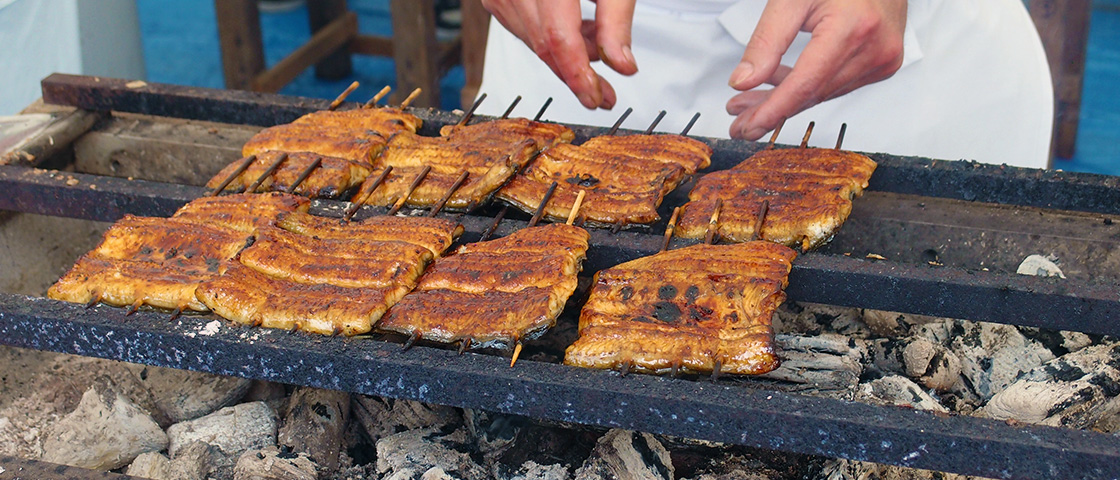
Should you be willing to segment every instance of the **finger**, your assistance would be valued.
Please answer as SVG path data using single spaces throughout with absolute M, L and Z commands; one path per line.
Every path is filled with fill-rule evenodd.
M 729 85 L 738 90 L 747 90 L 757 87 L 771 77 L 780 63 L 782 55 L 786 52 L 806 19 L 808 2 L 801 0 L 770 0 L 766 5 L 755 29 L 746 47 L 741 61 L 732 73 Z
M 542 24 L 542 44 L 534 49 L 576 95 L 583 106 L 592 109 L 599 107 L 603 102 L 603 93 L 598 75 L 591 69 L 589 55 L 580 30 L 582 22 L 578 3 L 566 1 L 550 1 L 543 4 L 540 9 L 540 16 Z
M 729 135 L 733 138 L 743 139 L 752 141 L 757 140 L 773 129 L 757 130 L 751 127 L 750 122 L 751 118 L 760 105 L 764 104 L 767 99 L 773 94 L 773 90 L 760 90 L 762 91 L 743 92 L 752 94 L 747 97 L 738 100 L 738 105 L 743 107 L 729 128 Z M 731 110 L 730 102 L 728 109 Z
M 595 40 L 597 28 L 594 20 L 583 20 L 581 27 L 581 33 L 589 58 L 589 60 L 593 62 L 601 59 L 598 47 Z
M 727 113 L 738 116 L 747 110 L 755 108 L 770 96 L 771 90 L 763 90 L 755 89 L 737 94 L 730 99 L 726 106 Z
M 635 0 L 605 0 L 597 3 L 595 21 L 597 28 L 595 39 L 602 59 L 609 67 L 624 75 L 631 75 L 637 72 L 637 66 L 631 48 L 631 34 Z

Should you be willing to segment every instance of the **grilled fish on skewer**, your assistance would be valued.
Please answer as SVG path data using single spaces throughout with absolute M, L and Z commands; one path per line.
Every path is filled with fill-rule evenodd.
M 277 191 L 286 190 L 297 181 L 302 173 L 318 159 L 322 162 L 311 174 L 296 187 L 292 193 L 313 198 L 335 198 L 358 185 L 371 173 L 371 166 L 367 163 L 361 163 L 345 159 L 304 152 L 292 152 L 276 171 L 265 180 L 258 189 Z M 269 151 L 260 153 L 249 167 L 232 181 L 227 188 L 235 192 L 242 192 L 263 174 L 282 152 Z M 207 188 L 216 188 L 240 166 L 240 159 L 224 168 L 207 183 Z
M 237 323 L 283 329 L 296 329 L 328 335 L 338 333 L 353 335 L 368 332 L 373 320 L 380 317 L 388 307 L 407 292 L 407 288 L 352 288 L 326 284 L 306 284 L 277 278 L 256 271 L 233 260 L 221 275 L 201 284 L 197 291 L 197 298 L 219 315 Z
M 247 234 L 230 229 L 187 221 L 177 218 L 141 217 L 126 214 L 123 218 L 112 225 L 105 233 L 100 244 L 92 250 L 92 254 L 103 259 L 114 259 L 160 263 L 171 262 L 181 265 L 215 263 L 234 257 L 246 242 Z
M 468 179 L 451 195 L 444 207 L 451 210 L 461 210 L 471 204 L 482 205 L 494 191 L 507 182 L 537 151 L 536 143 L 529 138 L 499 146 L 460 139 L 455 135 L 444 137 L 423 137 L 411 134 L 399 134 L 390 139 L 388 147 L 376 161 L 375 167 L 393 166 L 393 170 L 385 180 L 364 199 L 366 204 L 385 206 L 393 205 L 408 192 L 408 188 L 421 170 L 430 166 L 430 171 L 408 198 L 405 205 L 415 207 L 430 207 L 439 202 L 464 170 L 469 173 Z M 376 169 L 366 181 L 371 181 L 379 173 Z M 353 198 L 354 203 L 363 199 Z
M 216 225 L 244 232 L 251 232 L 258 226 L 273 224 L 282 213 L 305 212 L 309 209 L 310 201 L 303 197 L 275 192 L 259 194 L 238 194 L 215 197 L 205 197 L 194 200 L 178 210 L 172 217 L 197 224 Z
M 441 128 L 440 133 L 444 137 L 454 136 L 465 141 L 476 142 L 486 145 L 503 146 L 528 138 L 534 141 L 538 149 L 542 150 L 560 143 L 570 143 L 575 137 L 574 132 L 569 128 L 562 125 L 535 121 L 522 118 L 513 119 L 498 119 L 470 125 L 447 125 Z
M 303 235 L 325 239 L 352 239 L 406 242 L 423 247 L 430 251 L 433 257 L 439 257 L 462 233 L 464 228 L 452 220 L 423 217 L 377 216 L 343 225 L 336 219 L 315 216 L 300 212 L 283 214 L 277 223 L 280 228 Z
M 689 195 L 690 202 L 685 205 L 676 232 L 678 236 L 689 238 L 703 238 L 708 227 L 707 222 L 718 201 L 722 203 L 717 229 L 720 237 L 733 242 L 748 241 L 757 233 L 759 238 L 809 250 L 827 242 L 850 214 L 853 198 L 861 194 L 876 166 L 875 162 L 862 155 L 830 149 L 799 148 L 762 150 L 730 170 L 710 173 L 699 180 Z M 764 200 L 768 202 L 768 208 L 759 233 L 755 231 L 761 204 Z
M 381 152 L 387 138 L 398 132 L 415 132 L 422 123 L 420 119 L 397 108 L 373 108 L 344 111 L 324 111 L 307 114 L 288 124 L 279 125 L 265 129 L 250 139 L 243 147 L 243 156 L 258 155 L 266 151 L 299 152 L 308 152 L 360 162 L 368 163 Z
M 339 111 L 318 111 L 304 115 L 289 124 L 294 125 L 308 125 L 333 130 L 367 130 L 375 132 L 386 138 L 397 132 L 402 131 L 416 132 L 424 123 L 421 119 L 396 107 L 378 107 Z
M 127 306 L 141 304 L 171 310 L 208 311 L 207 307 L 196 299 L 195 292 L 200 283 L 218 275 L 218 265 L 199 262 L 189 266 L 179 263 L 164 264 L 148 261 L 138 261 L 100 257 L 92 252 L 80 258 L 73 267 L 48 290 L 48 298 L 76 303 L 89 303 L 94 300 L 117 306 Z
M 785 297 L 783 291 L 795 252 L 786 247 L 769 242 L 760 241 L 733 245 L 697 245 L 661 253 L 622 264 L 598 273 L 588 301 L 581 311 L 579 328 L 580 338 L 566 350 L 565 364 L 593 368 L 632 368 L 641 372 L 666 373 L 671 371 L 710 372 L 717 368 L 728 374 L 761 374 L 776 368 L 779 363 L 773 344 L 770 322 L 772 314 Z
M 713 152 L 712 148 L 703 142 L 680 135 L 662 134 L 640 134 L 623 136 L 603 136 L 593 137 L 585 142 L 580 146 L 600 152 L 614 154 L 622 154 L 680 165 L 690 175 L 710 165 L 710 158 Z
M 453 342 L 469 338 L 476 346 L 511 344 L 540 333 L 551 326 L 576 287 L 576 277 L 588 246 L 589 235 L 581 228 L 558 224 L 524 229 L 500 239 L 463 246 L 456 253 L 437 260 L 421 279 L 416 289 L 394 306 L 378 325 L 379 329 L 442 342 Z M 495 262 L 502 266 L 494 269 Z

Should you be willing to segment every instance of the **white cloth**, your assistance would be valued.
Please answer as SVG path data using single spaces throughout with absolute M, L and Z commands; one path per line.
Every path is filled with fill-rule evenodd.
M 831 146 L 842 123 L 848 123 L 844 149 L 1044 168 L 1048 158 L 1053 110 L 1053 93 L 1049 70 L 1038 34 L 1020 0 L 910 0 L 908 10 L 903 67 L 890 78 L 813 107 L 787 120 L 778 143 L 798 144 L 809 121 L 817 122 L 810 145 Z M 592 66 L 615 87 L 619 99 L 613 111 L 584 109 L 563 83 L 524 44 L 495 21 L 491 24 L 481 91 L 489 94 L 479 111 L 499 115 L 518 94 L 525 98 L 515 115 L 531 116 L 548 97 L 555 97 L 544 118 L 559 122 L 604 126 L 613 124 L 625 107 L 635 109 L 623 127 L 643 130 L 661 109 L 669 111 L 657 131 L 678 132 L 695 112 L 703 114 L 690 134 L 727 138 L 732 116 L 726 113 L 726 103 L 736 92 L 727 84 L 764 6 L 765 0 L 718 1 L 639 0 L 635 12 L 632 47 L 640 72 L 627 78 L 597 62 Z M 792 66 L 810 36 L 801 32 L 781 63 Z M 593 19 L 594 5 L 583 1 L 583 17 Z

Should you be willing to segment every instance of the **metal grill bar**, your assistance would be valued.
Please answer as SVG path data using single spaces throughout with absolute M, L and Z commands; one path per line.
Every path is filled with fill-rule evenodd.
M 1120 178 L 1093 174 L 1027 169 L 974 163 L 870 154 L 880 164 L 871 181 L 872 190 L 975 201 L 1101 213 L 1120 214 Z M 289 122 L 303 114 L 327 108 L 331 102 L 325 100 L 241 91 L 195 88 L 153 83 L 130 87 L 125 80 L 61 74 L 52 74 L 41 82 L 44 102 L 98 111 L 116 111 L 228 123 L 270 126 Z M 699 138 L 713 147 L 712 169 L 727 169 L 762 148 L 765 144 L 723 139 Z M 420 133 L 437 136 L 439 127 L 457 122 L 459 117 L 437 110 L 410 109 L 426 123 Z M 606 128 L 574 126 L 578 141 L 607 133 Z M 622 133 L 640 133 L 623 129 Z
M 1110 335 L 1120 335 L 1120 301 L 1116 285 L 1067 279 L 1045 278 L 944 267 L 919 266 L 810 253 L 796 259 L 787 293 L 791 300 L 876 309 Z M 208 193 L 205 188 L 53 171 L 17 166 L 0 166 L 0 190 L 9 193 L 0 198 L 0 209 L 112 222 L 127 214 L 167 217 L 183 204 Z M 593 272 L 660 251 L 663 240 L 660 236 L 637 232 L 612 233 L 594 228 L 584 271 Z M 466 216 L 461 219 L 467 232 L 463 241 L 476 241 L 491 221 L 486 217 Z M 347 203 L 316 199 L 312 204 L 312 213 L 341 218 Z M 497 229 L 500 236 L 525 227 L 525 221 L 507 220 Z M 384 212 L 381 208 L 363 207 L 364 215 Z M 674 249 L 689 242 L 675 238 Z
M 942 416 L 906 408 L 886 407 L 698 381 L 590 370 L 523 359 L 512 369 L 505 358 L 417 346 L 404 352 L 399 345 L 369 338 L 330 337 L 234 326 L 210 316 L 185 316 L 170 322 L 166 313 L 140 312 L 126 318 L 123 309 L 101 306 L 87 310 L 80 305 L 0 293 L 0 342 L 10 345 L 228 375 L 494 411 L 603 427 L 622 428 L 780 450 L 990 477 L 1043 478 L 1112 478 L 1120 476 L 1120 437 L 1052 427 L 1015 425 L 971 417 Z M 213 322 L 222 322 L 216 334 L 206 327 Z

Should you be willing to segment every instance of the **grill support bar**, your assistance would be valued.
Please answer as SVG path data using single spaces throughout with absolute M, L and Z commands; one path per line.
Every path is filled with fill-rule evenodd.
M 169 322 L 167 313 L 139 312 L 126 318 L 124 310 L 100 305 L 87 310 L 83 306 L 39 298 L 0 293 L 0 342 L 8 345 L 360 393 L 500 412 L 603 427 L 629 429 L 793 452 L 1000 478 L 1112 478 L 1120 476 L 1120 437 L 1060 428 L 1018 425 L 970 417 L 940 416 L 927 412 L 687 380 L 589 370 L 522 359 L 513 369 L 505 358 L 417 346 L 404 352 L 398 344 L 367 338 L 342 338 L 235 326 L 211 316 L 185 316 Z M 222 326 L 213 334 L 214 321 Z

